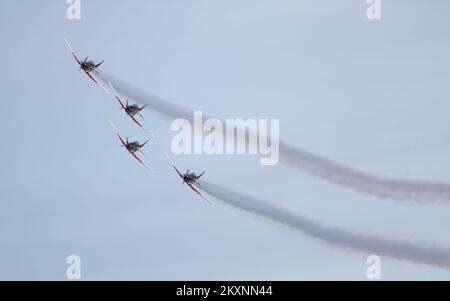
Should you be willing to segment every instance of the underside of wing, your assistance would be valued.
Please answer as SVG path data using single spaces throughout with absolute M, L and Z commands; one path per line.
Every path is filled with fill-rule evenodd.
M 153 137 L 155 137 L 155 135 L 145 128 L 134 116 L 130 116 L 131 119 L 145 131 L 150 135 Z
M 152 168 L 146 164 L 134 153 L 130 152 L 131 155 L 135 158 L 148 169 L 152 172 L 156 174 L 156 171 Z
M 85 71 L 85 72 L 89 78 L 90 78 L 100 87 L 108 94 L 110 94 L 110 93 L 99 81 L 94 78 L 94 76 L 92 76 L 91 72 L 89 72 Z
M 134 153 L 130 152 L 131 155 L 137 159 L 140 163 L 144 164 L 144 162 Z
M 81 65 L 81 61 L 80 60 L 72 48 L 70 44 L 67 40 L 68 39 L 64 39 L 73 56 L 79 65 Z
M 110 86 L 111 90 L 116 98 L 119 102 L 122 108 L 125 109 L 126 107 L 125 105 L 118 95 L 117 91 L 114 89 L 111 83 L 111 82 L 108 81 L 108 85 Z
M 182 179 L 183 177 L 183 176 L 177 168 L 174 163 L 170 158 L 167 153 L 165 154 L 168 159 L 175 170 Z
M 126 142 L 125 141 L 120 134 L 112 122 L 111 120 L 110 123 L 114 130 L 116 134 L 120 140 L 123 145 L 126 146 Z
M 99 85 L 98 81 L 89 73 L 91 72 L 86 72 L 85 70 L 85 72 L 88 76 L 90 78 L 98 85 Z
M 203 198 L 209 203 L 211 202 L 197 190 L 192 184 L 188 184 L 189 187 L 195 192 Z

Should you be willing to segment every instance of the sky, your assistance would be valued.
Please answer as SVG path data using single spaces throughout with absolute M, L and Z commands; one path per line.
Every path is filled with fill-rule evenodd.
M 233 0 L 201 1 L 129 1 L 81 0 L 81 20 L 68 20 L 66 1 L 0 1 L 1 56 L 4 71 L 0 74 L 3 102 L 0 121 L 3 143 L 0 149 L 0 280 L 66 280 L 67 256 L 75 254 L 81 258 L 81 280 L 366 280 L 367 254 L 340 249 L 310 238 L 303 234 L 235 209 L 216 200 L 210 206 L 183 185 L 162 154 L 169 151 L 173 133 L 168 122 L 150 109 L 145 111 L 144 125 L 159 135 L 145 146 L 145 161 L 158 171 L 158 175 L 151 174 L 122 149 L 108 122 L 112 120 L 123 134 L 131 139 L 144 140 L 149 137 L 126 117 L 114 99 L 92 83 L 77 67 L 63 39 L 67 38 L 80 56 L 103 62 L 101 69 L 175 104 L 219 118 L 278 118 L 283 141 L 349 166 L 376 174 L 416 180 L 450 181 L 449 139 L 450 69 L 449 2 L 416 0 L 382 1 L 382 19 L 376 21 L 366 19 L 366 1 Z M 235 190 L 265 198 L 277 205 L 341 228 L 387 238 L 450 246 L 448 234 L 450 205 L 441 203 L 423 205 L 378 198 L 340 187 L 283 165 L 261 166 L 256 155 L 171 155 L 180 168 L 206 172 L 203 178 Z M 449 280 L 448 270 L 382 257 L 382 280 Z

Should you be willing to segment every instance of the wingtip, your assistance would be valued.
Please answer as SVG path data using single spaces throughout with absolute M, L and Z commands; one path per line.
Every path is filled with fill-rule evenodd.
M 108 81 L 108 84 L 111 89 L 112 92 L 116 95 L 118 94 L 116 92 L 110 81 Z
M 158 174 L 156 170 L 155 170 L 149 166 L 145 164 L 143 165 L 151 172 L 156 175 Z
M 73 51 L 73 50 L 71 46 L 71 45 L 67 39 L 67 38 L 64 37 L 64 40 L 66 44 L 70 50 L 72 53 Z
M 151 136 L 151 137 L 156 138 L 157 138 L 157 136 L 148 130 L 144 128 L 143 128 L 145 132 Z
M 211 207 L 213 204 L 209 199 L 203 196 L 203 197 Z
M 167 158 L 173 167 L 175 165 L 171 158 L 170 157 L 167 153 L 164 153 Z
M 109 121 L 110 125 L 111 125 L 115 132 L 119 132 L 118 131 L 116 127 L 112 121 L 110 119 Z

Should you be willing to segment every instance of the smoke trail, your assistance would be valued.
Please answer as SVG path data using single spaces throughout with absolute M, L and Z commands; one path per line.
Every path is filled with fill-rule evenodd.
M 446 182 L 405 180 L 389 178 L 366 173 L 331 161 L 308 152 L 294 147 L 284 142 L 280 141 L 280 162 L 287 165 L 302 169 L 314 175 L 344 187 L 349 187 L 359 192 L 373 195 L 382 198 L 388 198 L 396 200 L 407 200 L 419 202 L 446 202 L 450 201 L 450 183 Z
M 231 190 L 209 182 L 201 181 L 200 185 L 201 189 L 210 195 L 228 204 L 238 208 L 269 219 L 297 230 L 299 230 L 312 237 L 334 245 L 372 254 L 383 255 L 402 260 L 406 260 L 418 263 L 437 266 L 450 269 L 450 249 L 446 248 L 428 247 L 413 243 L 404 241 L 396 241 L 347 232 L 334 227 L 318 223 L 306 217 L 292 213 L 263 200 Z
M 388 198 L 396 200 L 407 200 L 420 202 L 443 201 L 450 201 L 450 183 L 446 182 L 419 181 L 395 179 L 369 174 L 331 161 L 327 159 L 290 145 L 280 140 L 280 162 L 287 166 L 303 170 L 313 175 L 343 187 L 347 187 L 359 192 L 373 195 L 382 198 Z M 105 81 L 110 80 L 116 89 L 123 95 L 140 103 L 150 104 L 152 110 L 157 111 L 167 117 L 172 119 L 179 118 L 184 118 L 192 121 L 193 117 L 192 112 L 147 93 L 139 90 L 131 86 L 123 81 L 105 73 L 99 72 L 99 77 Z

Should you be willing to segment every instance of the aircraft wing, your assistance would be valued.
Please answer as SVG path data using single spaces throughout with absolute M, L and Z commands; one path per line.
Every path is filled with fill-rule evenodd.
M 156 174 L 156 171 L 152 168 L 146 164 L 134 153 L 130 152 L 130 154 L 134 157 L 142 164 L 148 169 L 152 172 Z
M 168 159 L 173 167 L 181 178 L 183 178 L 183 175 L 182 174 L 177 168 L 173 162 L 168 155 L 169 154 L 165 154 Z
M 116 134 L 124 146 L 126 146 L 127 145 L 125 141 L 120 134 L 112 122 L 111 120 L 110 123 L 114 130 Z
M 108 81 L 108 85 L 109 85 L 114 95 L 119 102 L 122 108 L 125 109 L 126 107 L 122 100 L 119 98 L 118 94 L 114 88 L 113 87 L 111 83 L 111 82 Z
M 203 198 L 209 203 L 211 202 L 197 190 L 192 184 L 188 184 L 189 187 L 195 192 Z
M 73 56 L 79 65 L 83 64 L 82 63 L 81 61 L 76 54 L 67 40 L 67 39 L 64 38 L 65 42 L 70 50 Z
M 90 72 L 86 72 L 85 70 L 86 75 L 90 78 L 100 87 L 108 94 L 110 94 L 110 92 L 97 80 L 92 76 Z
M 88 72 L 85 71 L 85 72 L 89 78 L 90 78 L 98 85 L 100 85 L 98 81 Z
M 131 119 L 137 124 L 145 131 L 150 135 L 153 137 L 155 137 L 155 135 L 145 128 L 134 116 L 130 116 Z

